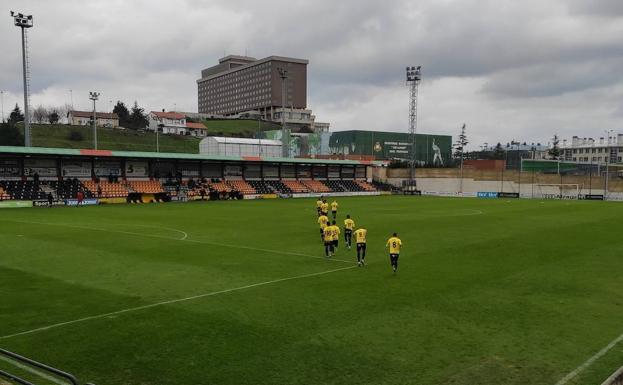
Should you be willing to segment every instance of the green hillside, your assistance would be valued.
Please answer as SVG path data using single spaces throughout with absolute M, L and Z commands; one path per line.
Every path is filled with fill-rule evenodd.
M 202 121 L 208 127 L 208 135 L 215 136 L 242 137 L 253 138 L 258 131 L 264 131 L 277 130 L 281 128 L 280 125 L 270 122 L 254 120 L 224 120 L 211 119 Z
M 40 147 L 79 148 L 83 149 L 93 148 L 93 133 L 91 127 L 81 126 L 57 125 L 46 125 L 32 124 L 32 138 L 33 146 Z M 123 130 L 98 127 L 98 149 L 134 151 L 156 151 L 156 134 L 149 132 L 140 132 L 133 130 Z M 188 153 L 198 153 L 200 140 L 196 138 L 170 135 L 160 135 L 159 139 L 161 152 Z M 75 134 L 74 141 L 69 137 Z

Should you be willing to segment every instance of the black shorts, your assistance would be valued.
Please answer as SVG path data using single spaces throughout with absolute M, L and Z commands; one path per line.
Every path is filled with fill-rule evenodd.
M 357 251 L 365 251 L 367 246 L 367 244 L 365 243 L 357 243 L 356 248 L 357 246 Z
M 345 229 L 345 235 L 352 235 L 352 230 L 348 229 Z
M 393 264 L 398 261 L 399 255 L 400 254 L 390 254 L 390 259 L 392 263 Z
M 332 243 L 334 246 L 335 247 L 339 246 L 338 245 L 338 240 L 333 240 Z
M 324 244 L 326 246 L 330 246 L 332 245 L 332 241 L 325 241 Z
M 320 234 L 323 235 L 324 233 L 324 229 L 320 228 Z
M 327 212 L 322 212 L 321 210 L 321 214 L 325 216 L 329 215 L 328 214 Z

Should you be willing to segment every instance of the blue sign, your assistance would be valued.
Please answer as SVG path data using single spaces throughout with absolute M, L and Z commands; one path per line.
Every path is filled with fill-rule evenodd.
M 477 195 L 478 198 L 497 198 L 498 196 L 498 192 L 478 192 Z

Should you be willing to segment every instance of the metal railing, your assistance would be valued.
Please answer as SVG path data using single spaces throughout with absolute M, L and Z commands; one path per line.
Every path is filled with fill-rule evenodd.
M 38 369 L 53 377 L 63 380 L 72 385 L 81 385 L 77 378 L 73 375 L 50 366 L 28 358 L 4 349 L 0 348 L 0 358 L 4 358 L 17 364 L 18 367 L 25 367 Z M 16 382 L 22 385 L 35 385 L 35 384 L 14 374 L 12 374 L 4 370 L 0 370 L 0 377 L 7 379 L 7 380 Z M 94 385 L 89 382 L 84 385 Z
M 604 385 L 623 385 L 623 367 L 621 367 L 614 373 L 605 381 L 601 384 Z

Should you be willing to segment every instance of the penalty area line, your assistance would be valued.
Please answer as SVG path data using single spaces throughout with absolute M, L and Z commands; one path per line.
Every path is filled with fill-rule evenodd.
M 139 233 L 120 230 L 106 229 L 87 226 L 74 225 L 62 223 L 53 223 L 33 221 L 25 221 L 6 219 L 0 219 L 0 220 L 5 221 L 18 223 L 42 225 L 63 227 L 87 230 L 95 231 L 99 231 L 151 238 L 195 243 L 239 249 L 257 251 L 290 256 L 297 256 L 353 264 L 357 262 L 340 259 L 323 257 L 300 253 L 275 250 L 259 248 L 248 246 L 229 244 L 200 240 L 188 239 L 188 234 L 181 230 L 170 228 L 157 226 L 129 225 L 130 226 L 135 226 L 157 228 L 175 231 L 183 234 L 183 238 L 174 238 L 152 234 Z
M 347 267 L 289 277 L 262 282 L 247 285 L 229 289 L 220 290 L 192 296 L 164 301 L 125 309 L 86 317 L 69 321 L 62 322 L 42 327 L 7 335 L 0 336 L 0 340 L 4 340 L 24 335 L 32 334 L 37 332 L 44 331 L 78 323 L 105 318 L 122 314 L 134 312 L 161 306 L 189 301 L 248 289 L 256 287 L 269 285 L 282 282 L 313 277 L 319 276 L 355 268 L 357 265 Z
M 621 334 L 607 345 L 588 359 L 582 364 L 568 374 L 556 383 L 556 385 L 564 385 L 574 378 L 583 371 L 592 365 L 596 361 L 602 357 L 623 340 L 623 334 Z

